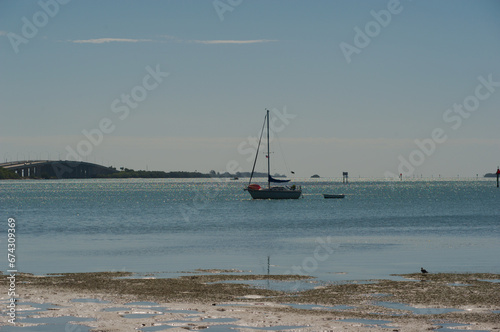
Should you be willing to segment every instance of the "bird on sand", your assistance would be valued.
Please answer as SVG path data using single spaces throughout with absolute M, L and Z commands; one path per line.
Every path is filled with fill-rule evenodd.
M 426 274 L 429 272 L 427 270 L 422 267 L 421 268 L 421 272 L 422 274 Z

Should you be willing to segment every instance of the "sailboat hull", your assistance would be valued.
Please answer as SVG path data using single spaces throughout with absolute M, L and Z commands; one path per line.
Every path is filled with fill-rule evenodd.
M 253 199 L 297 199 L 301 197 L 302 190 L 293 190 L 285 189 L 281 190 L 271 189 L 263 189 L 257 190 L 247 189 Z
M 267 124 L 267 164 L 268 188 L 265 189 L 256 184 L 250 184 L 252 180 L 257 160 L 259 153 L 259 149 L 264 131 L 264 125 L 263 125 L 257 148 L 254 164 L 252 170 L 248 187 L 246 189 L 250 194 L 253 199 L 298 199 L 301 195 L 301 188 L 294 185 L 290 187 L 271 187 L 271 182 L 277 182 L 282 183 L 291 181 L 289 180 L 281 180 L 273 178 L 270 174 L 271 167 L 270 166 L 270 139 L 269 110 L 265 110 L 267 111 L 264 124 Z

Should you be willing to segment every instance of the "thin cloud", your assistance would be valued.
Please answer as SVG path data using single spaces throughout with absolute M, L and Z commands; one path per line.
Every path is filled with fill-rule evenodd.
M 171 36 L 161 36 L 165 40 L 143 39 L 117 38 L 100 38 L 92 39 L 72 40 L 68 40 L 68 42 L 82 44 L 95 44 L 118 43 L 132 43 L 147 42 L 162 43 L 170 41 L 170 42 L 183 43 L 191 43 L 211 45 L 232 44 L 232 45 L 245 44 L 254 44 L 261 43 L 276 42 L 277 40 L 262 39 L 250 40 L 184 40 Z
M 95 44 L 101 44 L 115 42 L 138 43 L 136 42 L 154 42 L 154 40 L 150 39 L 138 39 L 118 38 L 100 38 L 96 39 L 78 40 L 72 40 L 71 42 L 75 43 L 79 43 L 84 44 L 82 43 Z
M 5 31 L 0 30 L 0 36 L 3 36 L 9 34 L 7 33 L 9 32 Z
M 217 44 L 251 44 L 260 43 L 275 42 L 278 40 L 259 39 L 257 40 L 195 40 L 191 41 L 192 43 L 207 44 L 212 44 L 210 45 Z

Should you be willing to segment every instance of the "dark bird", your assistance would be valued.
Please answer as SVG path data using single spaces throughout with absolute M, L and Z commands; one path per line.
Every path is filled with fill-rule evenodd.
M 295 172 L 293 171 L 290 172 L 293 174 L 295 174 Z
M 422 267 L 421 268 L 421 272 L 422 274 L 426 274 L 429 272 L 427 270 Z

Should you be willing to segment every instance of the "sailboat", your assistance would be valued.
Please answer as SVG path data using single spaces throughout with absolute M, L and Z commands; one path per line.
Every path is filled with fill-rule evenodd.
M 287 183 L 291 180 L 282 180 L 273 178 L 270 174 L 271 164 L 271 160 L 269 138 L 269 109 L 266 114 L 264 125 L 267 123 L 267 175 L 268 179 L 267 188 L 264 188 L 257 184 L 251 184 L 259 152 L 260 144 L 264 130 L 264 126 L 263 126 L 252 170 L 248 186 L 244 189 L 249 192 L 253 199 L 296 199 L 300 198 L 302 191 L 300 187 L 295 185 L 289 186 L 271 186 L 271 183 Z

